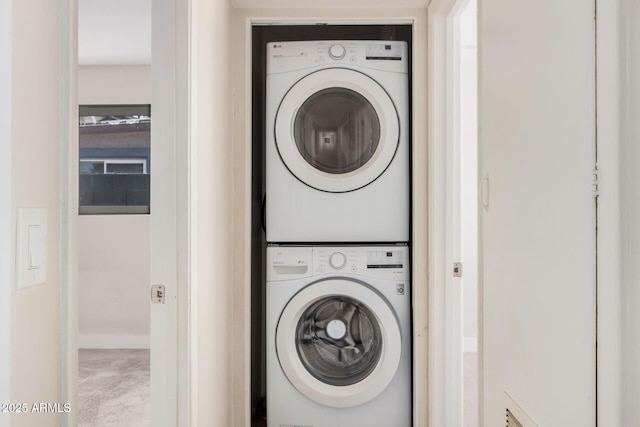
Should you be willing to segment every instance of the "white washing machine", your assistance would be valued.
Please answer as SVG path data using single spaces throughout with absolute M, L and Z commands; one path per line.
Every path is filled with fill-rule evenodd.
M 406 41 L 306 41 L 273 43 L 267 44 L 266 111 L 266 235 L 268 242 L 405 242 L 409 240 L 410 173 L 409 154 L 408 50 Z
M 408 246 L 346 247 L 269 246 L 267 250 L 267 427 L 297 426 L 312 427 L 410 427 L 412 418 L 411 344 L 411 313 Z

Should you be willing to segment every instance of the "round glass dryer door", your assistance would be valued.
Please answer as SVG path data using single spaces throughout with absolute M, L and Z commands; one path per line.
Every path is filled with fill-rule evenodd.
M 282 368 L 289 381 L 303 394 L 314 401 L 330 407 L 353 407 L 371 400 L 383 391 L 392 380 L 398 367 L 401 354 L 401 336 L 397 319 L 384 297 L 364 283 L 346 279 L 328 279 L 311 284 L 294 296 L 284 309 L 277 327 L 276 340 L 278 357 Z
M 311 74 L 298 81 L 287 93 L 280 104 L 275 121 L 275 135 L 276 145 L 282 159 L 288 168 L 299 180 L 316 189 L 329 192 L 348 192 L 366 186 L 380 176 L 392 161 L 399 143 L 399 121 L 394 105 L 386 91 L 371 78 L 357 71 L 344 69 L 325 69 Z

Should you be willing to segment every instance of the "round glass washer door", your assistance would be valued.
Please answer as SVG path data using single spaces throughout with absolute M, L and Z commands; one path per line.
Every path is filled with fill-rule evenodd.
M 311 284 L 300 291 L 291 299 L 281 314 L 276 333 L 276 346 L 278 358 L 284 373 L 297 390 L 313 401 L 330 407 L 352 407 L 368 402 L 380 394 L 394 378 L 401 357 L 401 336 L 398 321 L 392 309 L 381 295 L 363 282 L 343 279 L 325 279 Z
M 393 160 L 399 141 L 399 123 L 395 106 L 387 93 L 375 80 L 357 71 L 332 67 L 312 73 L 299 80 L 285 95 L 276 114 L 275 125 L 275 140 L 278 151 L 287 168 L 300 180 L 311 187 L 328 192 L 348 192 L 364 187 L 379 177 Z

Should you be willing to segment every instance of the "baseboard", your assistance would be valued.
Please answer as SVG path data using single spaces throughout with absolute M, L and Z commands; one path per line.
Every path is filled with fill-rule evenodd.
M 78 348 L 85 349 L 146 349 L 150 348 L 150 335 L 126 335 L 104 334 L 78 334 Z
M 477 338 L 471 338 L 465 337 L 463 343 L 463 351 L 466 352 L 476 352 L 478 351 L 477 346 Z

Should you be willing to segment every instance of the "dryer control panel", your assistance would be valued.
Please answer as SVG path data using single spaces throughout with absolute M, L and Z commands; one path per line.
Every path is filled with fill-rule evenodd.
M 323 40 L 315 41 L 272 42 L 267 44 L 267 75 L 317 67 L 325 68 L 330 67 L 356 68 L 361 67 L 384 71 L 404 73 L 408 73 L 408 46 L 406 42 L 400 41 L 376 40 L 359 41 L 347 40 Z

